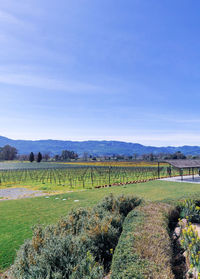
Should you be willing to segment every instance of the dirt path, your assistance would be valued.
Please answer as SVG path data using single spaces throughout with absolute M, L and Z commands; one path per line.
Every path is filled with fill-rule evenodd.
M 7 188 L 5 189 L 0 189 L 0 201 L 10 200 L 26 198 L 42 196 L 46 194 L 41 191 L 34 190 L 30 190 L 25 188 Z

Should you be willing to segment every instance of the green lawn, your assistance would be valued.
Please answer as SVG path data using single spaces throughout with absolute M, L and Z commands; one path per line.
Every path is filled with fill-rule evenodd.
M 120 193 L 129 194 L 133 194 L 137 196 L 142 197 L 148 200 L 174 200 L 186 197 L 200 197 L 200 184 L 181 183 L 161 181 L 153 181 L 145 183 L 99 189 L 95 189 L 63 194 L 55 196 L 51 196 L 48 198 L 43 197 L 9 201 L 4 201 L 0 202 L 0 270 L 4 270 L 12 264 L 17 250 L 24 240 L 31 237 L 32 232 L 31 227 L 36 224 L 47 224 L 55 222 L 59 218 L 67 213 L 71 208 L 79 206 L 91 206 L 98 202 L 102 198 L 109 193 L 122 194 Z M 74 200 L 79 200 L 79 202 L 74 202 Z

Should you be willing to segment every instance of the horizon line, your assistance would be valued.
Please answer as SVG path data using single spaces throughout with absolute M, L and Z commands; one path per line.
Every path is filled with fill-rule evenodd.
M 187 144 L 179 145 L 153 145 L 143 144 L 138 142 L 134 142 L 122 140 L 110 139 L 111 140 L 103 139 L 93 139 L 81 140 L 63 139 L 54 139 L 50 138 L 42 139 L 29 139 L 25 138 L 21 139 L 15 138 L 11 138 L 4 136 L 0 135 L 0 137 L 2 137 L 10 140 L 19 141 L 54 141 L 60 141 L 81 142 L 92 142 L 90 141 L 97 142 L 120 142 L 125 143 L 136 144 L 148 147 L 156 147 L 160 148 L 173 147 L 182 147 L 187 146 L 191 147 L 200 146 L 200 145 L 191 145 Z

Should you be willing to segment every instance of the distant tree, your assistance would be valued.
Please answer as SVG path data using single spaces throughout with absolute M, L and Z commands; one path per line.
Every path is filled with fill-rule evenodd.
M 83 161 L 88 161 L 88 154 L 89 153 L 85 152 L 83 154 L 82 160 L 83 158 Z
M 186 156 L 182 153 L 180 152 L 182 151 L 179 151 L 175 152 L 176 153 L 166 155 L 164 159 L 166 160 L 167 159 L 186 159 Z
M 28 161 L 29 159 L 29 155 L 25 154 L 21 154 L 17 156 L 17 160 L 22 161 Z
M 124 160 L 124 155 L 116 155 L 115 158 L 116 161 L 123 160 Z
M 44 158 L 46 162 L 47 161 L 50 159 L 50 154 L 49 153 L 45 153 L 44 155 L 43 153 L 43 160 Z
M 32 162 L 33 162 L 35 158 L 34 157 L 34 153 L 32 151 L 29 156 L 29 161 Z
M 17 154 L 17 150 L 16 148 L 9 145 L 5 145 L 4 147 L 0 149 L 0 158 L 3 160 L 14 160 L 16 158 Z
M 137 160 L 138 155 L 139 154 L 135 153 L 133 155 L 134 160 Z
M 186 159 L 186 156 L 182 153 L 179 151 L 176 152 L 172 154 L 168 154 L 165 158 L 166 159 Z
M 37 161 L 38 163 L 41 162 L 42 158 L 42 154 L 39 152 L 37 156 Z
M 189 158 L 187 159 L 199 159 L 199 156 L 195 155 L 190 157 L 188 155 Z
M 142 154 L 142 160 L 146 161 L 147 159 L 148 161 L 148 154 Z
M 0 160 L 3 160 L 3 151 L 2 153 L 3 149 L 2 146 L 1 148 L 0 146 Z
M 182 153 L 180 152 L 182 151 L 178 151 L 175 153 L 175 157 L 177 157 L 174 159 L 186 159 L 186 156 Z
M 60 155 L 55 155 L 54 158 L 55 161 L 60 161 L 61 159 Z
M 149 154 L 149 159 L 150 161 L 154 161 L 154 154 L 152 153 Z
M 65 150 L 63 150 L 61 155 L 61 159 L 63 160 L 67 160 L 76 159 L 78 158 L 78 154 L 73 151 Z

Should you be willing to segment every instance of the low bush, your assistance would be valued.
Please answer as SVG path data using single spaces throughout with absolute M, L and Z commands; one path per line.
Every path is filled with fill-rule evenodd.
M 43 228 L 39 226 L 35 228 L 32 240 L 26 242 L 18 252 L 17 257 L 12 269 L 12 277 L 18 279 L 76 279 L 80 278 L 95 279 L 99 279 L 103 278 L 104 270 L 108 272 L 112 258 L 112 252 L 115 248 L 122 230 L 122 226 L 126 215 L 140 203 L 140 199 L 130 196 L 121 196 L 117 197 L 110 195 L 92 209 L 81 209 L 73 210 L 66 218 L 62 218 L 57 224 Z
M 27 242 L 24 244 L 19 252 L 13 268 L 13 277 L 18 279 L 33 278 L 45 279 L 46 278 L 52 278 L 59 279 L 68 278 L 72 279 L 79 278 L 79 274 L 82 273 L 83 278 L 87 277 L 89 278 L 98 279 L 102 278 L 103 274 L 103 267 L 95 261 L 94 257 L 86 252 L 84 248 L 80 244 L 80 238 L 74 238 L 69 235 L 65 237 L 52 237 L 50 234 L 48 238 L 46 235 L 45 242 L 40 249 L 31 242 Z
M 186 218 L 189 222 L 196 223 L 200 223 L 200 208 L 199 204 L 200 202 L 196 200 L 188 199 L 186 200 L 185 200 L 179 204 L 180 212 L 180 217 L 182 218 Z
M 200 278 L 200 239 L 197 232 L 192 225 L 186 225 L 186 226 L 183 230 L 182 228 L 181 238 L 181 242 L 180 240 L 181 245 L 186 252 L 190 265 L 190 270 L 191 272 L 195 271 L 198 275 L 199 274 L 198 278 Z
M 171 264 L 172 256 L 172 250 L 170 237 L 168 231 L 168 223 L 169 221 L 168 216 L 171 214 L 172 206 L 160 203 L 150 203 L 139 207 L 129 213 L 123 225 L 123 230 L 114 254 L 111 269 L 111 279 L 155 279 L 173 279 L 174 277 Z
M 200 223 L 200 201 L 196 200 L 189 199 L 184 201 L 179 205 L 181 211 L 180 213 L 180 217 L 187 220 L 180 220 L 179 223 L 181 230 L 180 243 L 185 252 L 186 260 L 189 271 L 189 274 L 191 274 L 192 278 L 200 278 L 200 239 L 198 233 L 196 225 L 191 223 Z

